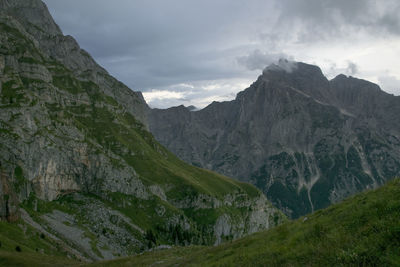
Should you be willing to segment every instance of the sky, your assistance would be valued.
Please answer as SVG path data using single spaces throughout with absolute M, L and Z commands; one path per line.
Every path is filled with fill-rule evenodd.
M 265 67 L 283 58 L 318 65 L 329 79 L 341 73 L 377 83 L 388 93 L 400 95 L 400 1 L 394 0 L 187 0 L 44 0 L 55 20 L 65 35 L 72 35 L 85 50 L 112 75 L 136 91 L 141 91 L 150 107 L 163 108 L 180 105 L 202 108 L 214 101 L 227 101 L 235 98 L 236 94 L 250 86 L 262 72 Z

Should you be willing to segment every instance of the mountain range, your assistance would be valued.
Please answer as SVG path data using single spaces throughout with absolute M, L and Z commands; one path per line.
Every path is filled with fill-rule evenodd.
M 45 4 L 39 0 L 0 0 L 0 265 L 45 266 L 63 266 L 146 253 L 140 257 L 104 262 L 105 265 L 138 264 L 188 264 L 192 261 L 209 265 L 296 264 L 389 264 L 399 260 L 395 253 L 398 243 L 398 179 L 377 191 L 362 194 L 322 211 L 318 211 L 361 191 L 377 188 L 400 174 L 400 98 L 383 92 L 376 84 L 344 75 L 328 80 L 317 66 L 284 60 L 268 66 L 254 83 L 231 101 L 213 103 L 203 109 L 180 106 L 163 110 L 149 108 L 140 92 L 135 92 L 113 77 L 82 49 L 73 37 L 64 35 L 51 16 Z M 287 217 L 296 218 L 306 215 L 295 222 L 288 221 Z
M 157 140 L 180 158 L 193 165 L 213 170 L 219 173 L 251 183 L 263 191 L 269 200 L 289 216 L 295 218 L 325 207 L 357 192 L 380 186 L 386 181 L 400 174 L 400 97 L 388 94 L 381 90 L 378 85 L 361 79 L 339 75 L 330 81 L 325 77 L 319 67 L 299 62 L 282 61 L 267 67 L 251 86 L 238 94 L 234 100 L 223 102 L 214 102 L 202 110 L 192 112 L 183 106 L 173 107 L 165 110 L 155 109 L 149 111 L 149 128 Z

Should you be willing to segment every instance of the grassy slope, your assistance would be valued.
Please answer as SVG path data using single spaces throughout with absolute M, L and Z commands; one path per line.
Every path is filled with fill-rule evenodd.
M 5 266 L 9 267 L 14 266 L 45 267 L 46 266 L 53 267 L 57 267 L 78 266 L 79 263 L 66 258 L 65 257 L 47 256 L 38 253 L 26 252 L 17 253 L 13 252 L 8 252 L 0 251 L 0 266 Z
M 88 153 L 102 155 L 110 160 L 105 164 L 112 164 L 113 168 L 118 169 L 128 166 L 132 167 L 145 185 L 158 185 L 165 190 L 167 197 L 171 202 L 196 198 L 200 193 L 221 200 L 228 194 L 236 194 L 248 199 L 261 196 L 261 192 L 251 185 L 233 180 L 213 172 L 194 167 L 183 162 L 159 144 L 147 130 L 113 98 L 105 94 L 99 85 L 89 80 L 90 75 L 85 74 L 77 75 L 58 62 L 47 58 L 17 29 L 0 20 L 0 32 L 8 37 L 0 46 L 0 54 L 14 56 L 19 65 L 28 64 L 34 69 L 43 66 L 48 70 L 51 76 L 51 81 L 41 80 L 40 76 L 35 77 L 22 73 L 7 65 L 1 78 L 2 86 L 0 93 L 0 112 L 13 114 L 12 119 L 1 121 L 0 136 L 3 140 L 19 140 L 23 138 L 20 134 L 21 125 L 16 120 L 25 113 L 30 112 L 39 130 L 31 137 L 32 141 L 37 136 L 53 140 L 55 145 L 60 145 L 60 154 L 64 151 L 69 152 L 66 143 L 71 142 L 78 148 L 81 141 L 75 141 L 66 129 L 85 134 L 84 146 L 88 145 Z M 101 188 L 96 192 L 85 192 L 86 196 L 101 201 L 104 205 L 120 211 L 131 219 L 133 223 L 145 230 L 161 231 L 158 226 L 165 226 L 167 219 L 188 217 L 193 230 L 190 234 L 199 239 L 203 237 L 202 243 L 210 244 L 214 242 L 213 237 L 210 232 L 216 219 L 221 215 L 226 213 L 232 216 L 232 219 L 244 217 L 250 210 L 224 205 L 219 208 L 201 209 L 195 212 L 192 208 L 180 209 L 154 195 L 147 200 L 141 200 L 129 195 L 101 191 L 102 185 L 105 181 L 98 179 L 92 187 Z M 39 200 L 36 206 L 32 203 L 37 200 L 32 196 L 22 205 L 34 219 L 40 219 L 40 216 L 55 209 L 61 210 L 76 216 L 80 225 L 91 225 L 82 218 L 83 211 L 79 203 L 68 197 L 62 197 L 55 201 L 48 203 Z M 157 243 L 175 244 L 170 229 L 165 228 L 157 239 Z M 23 173 L 23 167 L 16 166 L 15 177 L 21 177 L 21 183 L 14 185 L 18 193 L 26 182 Z M 156 212 L 156 207 L 164 207 L 166 211 L 162 216 Z M 141 233 L 136 238 L 146 243 Z M 112 78 L 108 76 L 104 76 L 105 81 Z M 125 201 L 134 205 L 124 205 Z M 191 239 L 191 235 L 184 240 Z M 113 90 L 121 90 L 117 87 Z
M 145 253 L 139 256 L 91 264 L 95 266 L 238 266 L 374 266 L 400 265 L 400 180 L 397 179 L 376 190 L 363 193 L 308 216 L 282 225 L 268 231 L 257 233 L 242 239 L 216 247 L 188 247 Z M 0 266 L 39 266 L 74 265 L 79 263 L 54 256 L 44 256 L 22 246 L 23 252 L 15 252 L 14 241 L 2 241 L 3 245 L 0 249 Z M 4 228 L 7 224 L 1 224 L 0 239 L 6 240 L 9 232 L 16 240 L 22 230 L 14 225 L 12 229 Z M 44 240 L 29 241 L 22 239 L 26 242 L 34 242 L 37 247 Z
M 0 249 L 0 266 L 67 266 L 76 265 L 80 262 L 66 258 L 66 254 L 60 251 L 58 244 L 51 239 L 41 234 L 20 220 L 19 222 L 11 224 L 6 222 L 0 222 L 0 240 L 1 244 Z M 19 252 L 15 249 L 19 247 Z
M 400 265 L 400 180 L 398 179 L 376 190 L 363 193 L 308 216 L 282 225 L 268 231 L 258 233 L 242 239 L 216 247 L 193 247 L 146 253 L 140 256 L 93 264 L 97 266 L 144 266 L 158 263 L 154 266 L 190 265 L 197 266 L 307 266 L 377 266 Z

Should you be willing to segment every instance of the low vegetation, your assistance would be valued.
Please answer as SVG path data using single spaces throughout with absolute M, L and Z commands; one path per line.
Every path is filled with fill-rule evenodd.
M 400 180 L 397 179 L 376 190 L 365 192 L 316 213 L 286 223 L 271 230 L 257 233 L 245 238 L 215 247 L 192 246 L 188 247 L 175 247 L 171 249 L 149 252 L 133 257 L 116 259 L 112 261 L 95 262 L 90 266 L 267 266 L 395 266 L 400 264 Z M 22 223 L 10 224 L 2 222 L 0 229 L 0 266 L 80 266 L 86 264 L 74 260 L 68 259 L 61 253 L 56 251 L 54 245 L 49 238 L 45 238 Z M 151 236 L 150 232 L 146 234 Z
M 76 265 L 80 262 L 66 258 L 67 254 L 62 252 L 58 243 L 27 225 L 23 221 L 19 221 L 15 223 L 0 222 L 0 266 L 67 266 Z
M 400 264 L 400 180 L 397 179 L 374 191 L 365 192 L 325 209 L 312 214 L 284 224 L 268 231 L 257 233 L 245 238 L 215 247 L 196 247 L 182 248 L 146 253 L 139 256 L 104 262 L 95 263 L 94 266 L 235 266 L 395 266 Z

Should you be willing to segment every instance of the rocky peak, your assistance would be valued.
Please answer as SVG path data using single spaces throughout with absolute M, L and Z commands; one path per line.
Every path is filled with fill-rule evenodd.
M 393 105 L 392 101 L 398 102 L 395 97 L 391 96 L 382 90 L 377 84 L 364 80 L 341 74 L 329 81 L 332 94 L 335 96 L 336 105 L 347 110 L 356 115 L 360 115 L 369 117 L 376 116 L 379 112 L 386 113 L 388 111 L 381 111 L 389 106 Z M 386 117 L 383 113 L 382 117 Z
M 57 61 L 67 68 L 82 81 L 90 81 L 99 85 L 99 90 L 109 96 L 116 98 L 119 102 L 128 112 L 132 114 L 147 127 L 146 114 L 148 111 L 148 107 L 141 94 L 133 91 L 123 84 L 114 78 L 91 57 L 89 53 L 82 49 L 73 37 L 64 35 L 51 16 L 46 5 L 41 0 L 0 0 L 0 19 L 3 19 L 8 24 L 12 24 L 12 27 L 18 27 L 20 31 L 24 32 L 24 36 L 37 45 L 39 50 L 47 61 Z
M 22 24 L 28 31 L 33 27 L 40 29 L 47 34 L 52 35 L 58 35 L 62 33 L 58 25 L 54 21 L 51 16 L 46 5 L 42 1 L 38 0 L 0 0 L 0 4 L 1 10 L 8 14 L 10 14 Z
M 284 59 L 280 59 L 277 63 L 273 63 L 266 67 L 263 71 L 263 73 L 274 72 L 285 72 L 290 73 L 294 71 L 297 67 L 298 63 L 293 61 L 291 61 Z
M 355 92 L 359 94 L 384 94 L 384 93 L 378 85 L 374 83 L 361 79 L 356 78 L 351 76 L 347 76 L 343 74 L 339 74 L 333 79 L 329 81 L 330 84 L 333 89 L 340 92 L 343 91 L 351 91 Z
M 190 111 L 197 111 L 198 109 L 196 106 L 192 105 L 185 107 Z
M 326 206 L 356 192 L 379 185 L 384 181 L 400 174 L 400 121 L 398 115 L 400 111 L 399 98 L 385 93 L 375 84 L 362 80 L 341 75 L 330 81 L 323 74 L 319 67 L 299 62 L 281 61 L 266 68 L 261 76 L 247 89 L 239 93 L 234 101 L 219 103 L 215 102 L 203 109 L 188 116 L 186 121 L 181 120 L 175 127 L 170 127 L 177 119 L 158 109 L 156 118 L 153 113 L 150 125 L 151 131 L 160 142 L 186 161 L 252 183 L 262 189 L 269 199 L 290 216 L 296 217 Z
M 258 88 L 258 90 L 274 90 L 274 92 L 278 94 L 285 93 L 287 89 L 293 89 L 307 97 L 311 97 L 320 101 L 326 102 L 333 98 L 329 90 L 329 82 L 322 72 L 320 68 L 316 66 L 300 62 L 293 62 L 285 60 L 280 60 L 277 64 L 273 64 L 265 68 L 262 74 L 258 77 L 257 81 L 250 86 L 250 88 Z M 238 94 L 239 98 L 242 94 Z
M 326 77 L 323 74 L 321 70 L 318 66 L 308 64 L 300 62 L 284 61 L 280 60 L 278 64 L 272 64 L 265 68 L 262 74 L 264 79 L 285 79 L 289 80 L 304 79 L 308 78 L 312 80 L 327 81 Z

